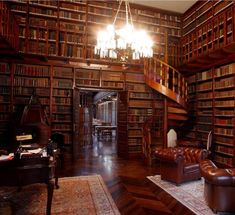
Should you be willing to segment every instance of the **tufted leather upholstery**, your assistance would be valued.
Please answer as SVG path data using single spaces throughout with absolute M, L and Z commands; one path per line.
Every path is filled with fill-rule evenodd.
M 178 147 L 174 148 L 170 148 L 160 149 L 156 151 L 155 150 L 155 154 L 156 158 L 160 160 L 160 171 L 161 177 L 163 180 L 167 180 L 175 183 L 178 185 L 183 182 L 198 179 L 202 178 L 201 177 L 201 176 L 199 168 L 199 162 L 207 157 L 208 152 L 204 149 L 195 148 L 189 147 Z
M 201 175 L 205 178 L 204 193 L 205 199 L 209 207 L 215 212 L 219 211 L 222 212 L 235 212 L 235 197 L 234 199 L 235 193 L 235 168 L 227 168 L 221 169 L 223 168 L 217 168 L 217 166 L 210 160 L 205 160 L 200 163 L 200 167 Z

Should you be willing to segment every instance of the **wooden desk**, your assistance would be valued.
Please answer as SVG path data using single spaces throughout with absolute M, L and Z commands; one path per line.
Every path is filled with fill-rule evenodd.
M 108 126 L 102 125 L 100 126 L 96 126 L 97 137 L 99 140 L 100 134 L 101 132 L 105 130 L 112 131 L 112 130 L 116 130 L 117 126 Z
M 50 215 L 54 186 L 53 177 L 53 173 L 55 169 L 55 163 L 51 161 L 49 156 L 47 157 L 24 158 L 18 159 L 14 158 L 13 160 L 4 161 L 0 161 L 0 186 L 18 186 L 20 192 L 22 186 L 31 184 L 36 183 L 45 183 L 47 186 L 48 194 L 47 198 L 46 215 Z

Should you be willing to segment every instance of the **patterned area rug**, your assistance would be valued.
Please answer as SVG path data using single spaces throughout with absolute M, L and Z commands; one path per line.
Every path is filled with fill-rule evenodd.
M 104 183 L 102 178 L 98 174 L 93 176 L 85 176 L 73 177 L 59 178 L 59 189 L 54 189 L 52 204 L 52 214 L 57 215 L 92 215 L 96 214 L 101 215 L 118 215 L 120 214 L 113 200 Z M 45 184 L 32 184 L 34 185 L 24 186 L 21 192 L 17 192 L 16 188 L 12 188 L 6 187 L 0 190 L 0 214 L 9 215 L 7 214 L 26 215 L 41 215 L 45 214 L 46 209 L 47 193 L 47 189 Z
M 214 214 L 212 210 L 208 207 L 204 199 L 203 193 L 204 189 L 204 183 L 203 179 L 186 183 L 184 183 L 179 186 L 177 186 L 173 183 L 161 180 L 161 176 L 160 175 L 157 175 L 153 176 L 148 176 L 147 178 L 160 187 L 192 211 L 196 214 L 199 215 L 210 215 Z

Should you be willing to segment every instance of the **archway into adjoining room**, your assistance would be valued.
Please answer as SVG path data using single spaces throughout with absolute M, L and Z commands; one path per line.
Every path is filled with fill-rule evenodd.
M 80 153 L 85 152 L 87 158 L 91 157 L 108 156 L 112 156 L 117 154 L 117 112 L 117 91 L 113 91 L 98 89 L 94 89 L 74 88 L 74 101 L 73 108 L 74 116 L 73 155 L 76 159 Z

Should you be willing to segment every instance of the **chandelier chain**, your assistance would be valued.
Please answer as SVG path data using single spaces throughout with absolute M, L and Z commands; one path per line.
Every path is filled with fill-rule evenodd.
M 115 17 L 113 23 L 114 26 L 115 24 L 118 16 L 119 10 L 120 12 L 121 5 L 123 1 L 123 0 L 120 1 L 116 14 L 115 13 Z

